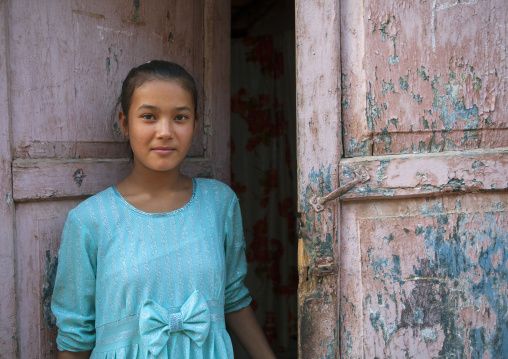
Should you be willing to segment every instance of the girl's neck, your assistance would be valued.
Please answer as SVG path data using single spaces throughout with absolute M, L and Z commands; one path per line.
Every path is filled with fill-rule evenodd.
M 190 178 L 180 173 L 179 169 L 166 172 L 146 171 L 135 166 L 131 174 L 115 186 L 117 190 L 124 198 L 128 202 L 139 210 L 150 213 L 163 213 L 173 211 L 182 207 L 189 201 L 192 196 L 193 190 L 193 183 Z
M 126 178 L 116 185 L 118 190 L 123 189 L 125 193 L 151 193 L 155 195 L 159 195 L 163 192 L 177 192 L 188 186 L 188 177 L 180 173 L 179 167 L 169 171 L 160 172 L 147 169 L 135 163 L 132 171 Z

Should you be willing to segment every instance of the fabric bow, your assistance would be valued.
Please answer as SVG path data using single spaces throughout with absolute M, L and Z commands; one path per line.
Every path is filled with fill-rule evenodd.
M 199 291 L 194 291 L 182 306 L 179 313 L 170 313 L 163 307 L 151 300 L 147 300 L 143 305 L 140 312 L 139 327 L 141 338 L 145 346 L 152 355 L 156 356 L 160 353 L 167 343 L 170 337 L 171 332 L 183 331 L 188 336 L 201 348 L 208 335 L 210 327 L 210 311 L 206 301 Z

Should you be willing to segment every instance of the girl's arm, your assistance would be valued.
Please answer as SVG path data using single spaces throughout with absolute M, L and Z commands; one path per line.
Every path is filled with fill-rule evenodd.
M 58 359 L 89 359 L 90 355 L 91 355 L 91 351 L 81 352 L 60 351 L 59 351 L 58 354 Z
M 263 332 L 256 319 L 252 307 L 248 306 L 239 310 L 225 314 L 225 318 L 228 325 L 233 331 L 244 348 L 251 357 L 253 359 L 267 359 L 276 358 Z

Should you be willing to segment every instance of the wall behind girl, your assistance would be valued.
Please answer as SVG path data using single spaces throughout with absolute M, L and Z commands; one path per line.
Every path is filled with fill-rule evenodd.
M 191 178 L 180 173 L 180 166 L 190 148 L 198 123 L 196 86 L 192 77 L 179 65 L 163 61 L 152 61 L 131 70 L 123 82 L 118 119 L 121 132 L 128 138 L 133 155 L 133 170 L 125 179 L 83 202 L 69 213 L 62 236 L 58 269 L 51 307 L 57 320 L 59 358 L 229 358 L 233 357 L 231 342 L 225 328 L 226 321 L 252 358 L 270 358 L 274 356 L 249 306 L 251 299 L 243 283 L 246 272 L 245 249 L 238 200 L 230 188 L 216 180 Z

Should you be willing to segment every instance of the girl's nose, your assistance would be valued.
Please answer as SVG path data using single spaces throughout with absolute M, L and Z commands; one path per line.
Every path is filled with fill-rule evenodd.
M 172 138 L 173 136 L 173 130 L 171 121 L 163 119 L 159 123 L 156 134 L 157 138 Z

